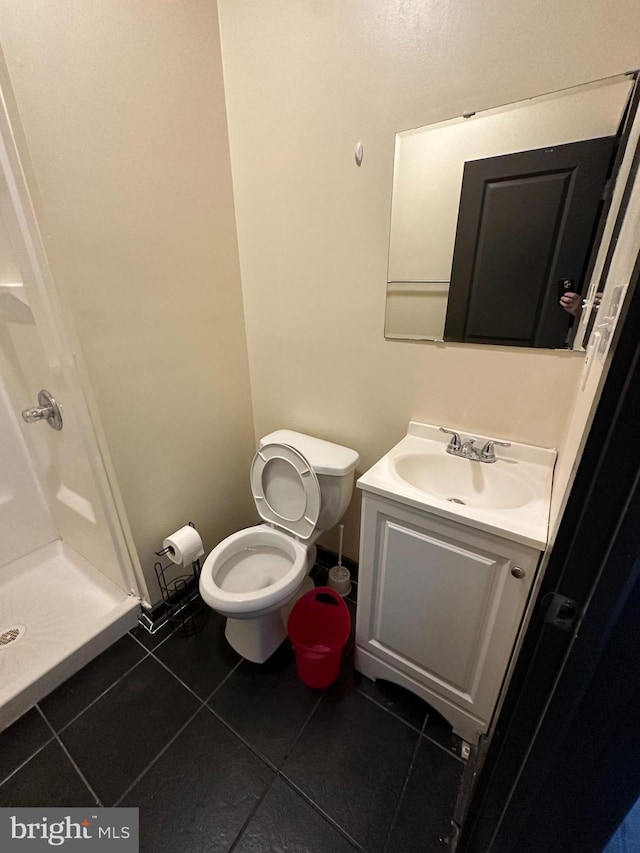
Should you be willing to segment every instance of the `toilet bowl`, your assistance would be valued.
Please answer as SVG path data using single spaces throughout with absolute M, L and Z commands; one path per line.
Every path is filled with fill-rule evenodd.
M 312 585 L 307 576 L 309 570 L 306 547 L 278 530 L 263 524 L 237 532 L 226 538 L 207 556 L 201 573 L 200 590 L 203 600 L 213 609 L 227 618 L 225 634 L 230 645 L 243 657 L 257 663 L 263 663 L 286 638 L 286 622 L 281 611 L 290 601 L 292 606 L 296 599 Z
M 200 592 L 205 603 L 227 618 L 225 633 L 228 642 L 240 655 L 256 663 L 262 663 L 275 651 L 286 637 L 286 619 L 296 600 L 314 585 L 307 575 L 315 559 L 315 542 L 322 531 L 336 525 L 346 509 L 352 492 L 354 471 L 359 457 L 353 450 L 289 430 L 279 430 L 262 439 L 251 466 L 251 486 L 257 510 L 264 523 L 234 533 L 218 544 L 205 560 L 200 577 Z

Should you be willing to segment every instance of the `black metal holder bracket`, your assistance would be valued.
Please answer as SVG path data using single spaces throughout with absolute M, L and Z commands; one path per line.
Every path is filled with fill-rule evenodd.
M 154 566 L 168 621 L 176 626 L 176 632 L 188 637 L 195 635 L 203 628 L 208 618 L 209 610 L 201 599 L 199 592 L 199 581 L 201 570 L 200 560 L 196 559 L 192 564 L 192 571 L 169 579 L 168 571 L 177 568 L 177 564 L 172 562 L 165 565 L 161 562 L 156 562 Z M 158 556 L 162 557 L 173 554 L 173 549 L 168 547 L 154 553 Z M 193 523 L 189 521 L 189 526 L 194 527 Z

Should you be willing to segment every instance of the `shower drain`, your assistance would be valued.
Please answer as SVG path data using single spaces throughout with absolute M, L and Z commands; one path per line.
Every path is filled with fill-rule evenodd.
M 0 649 L 18 641 L 26 634 L 27 629 L 25 625 L 18 624 L 0 633 Z

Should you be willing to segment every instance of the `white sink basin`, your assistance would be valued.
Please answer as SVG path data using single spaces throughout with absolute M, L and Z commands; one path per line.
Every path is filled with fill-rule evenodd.
M 435 426 L 411 422 L 406 436 L 358 480 L 357 487 L 420 509 L 541 549 L 546 546 L 553 471 L 556 457 L 555 450 L 511 442 L 509 447 L 496 447 L 496 462 L 487 463 L 447 454 L 446 449 L 450 439 Z M 484 436 L 473 432 L 479 443 L 499 436 Z M 467 437 L 471 434 L 460 430 L 462 436 Z
M 440 453 L 423 452 L 398 456 L 393 459 L 393 469 L 398 478 L 407 484 L 438 499 L 464 506 L 503 509 L 522 507 L 535 499 L 536 494 L 530 483 L 516 473 L 498 467 L 496 463 L 488 464 Z

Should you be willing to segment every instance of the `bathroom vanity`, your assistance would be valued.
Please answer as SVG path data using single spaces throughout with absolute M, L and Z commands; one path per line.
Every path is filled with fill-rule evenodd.
M 519 630 L 547 536 L 549 507 L 555 451 L 523 445 L 495 446 L 487 437 L 444 434 L 438 427 L 411 422 L 407 436 L 357 481 L 363 492 L 355 666 L 364 675 L 396 682 L 425 699 L 451 723 L 455 732 L 472 744 L 488 729 Z M 483 450 L 488 460 L 479 459 Z

